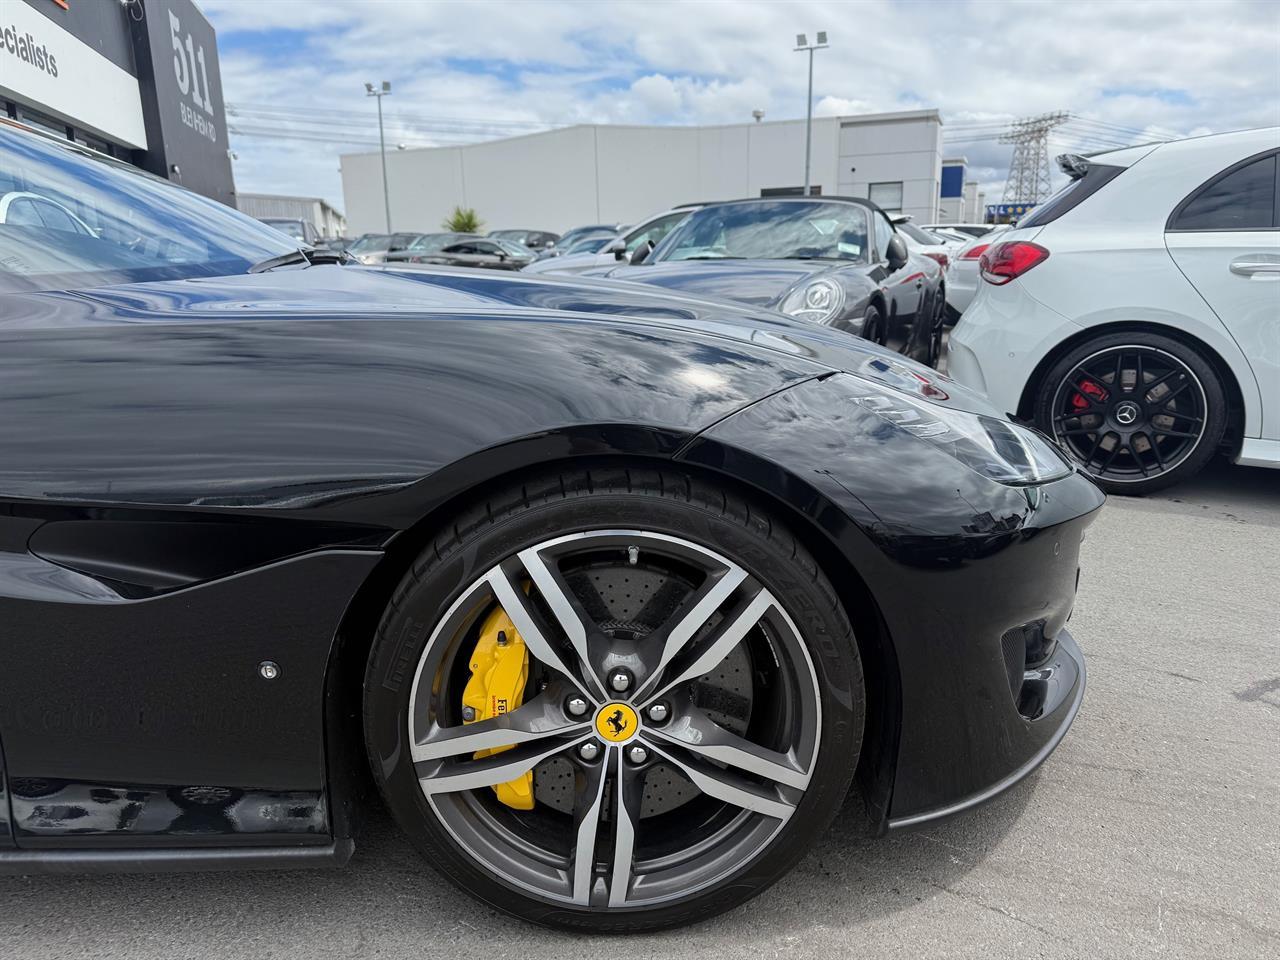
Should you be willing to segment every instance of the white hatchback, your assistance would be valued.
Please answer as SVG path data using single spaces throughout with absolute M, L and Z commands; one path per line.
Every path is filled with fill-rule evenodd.
M 1280 127 L 1128 148 L 1091 156 L 1058 158 L 1072 182 L 982 253 L 980 289 L 950 335 L 948 370 L 957 381 L 985 392 L 1000 409 L 1040 426 L 1109 492 L 1143 493 L 1191 476 L 1222 448 L 1238 463 L 1280 467 Z

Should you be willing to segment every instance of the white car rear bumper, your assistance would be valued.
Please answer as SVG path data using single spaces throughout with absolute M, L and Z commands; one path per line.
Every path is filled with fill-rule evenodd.
M 1054 347 L 1083 328 L 1030 297 L 1016 280 L 1002 286 L 985 289 L 966 309 L 950 335 L 947 358 L 947 374 L 964 385 L 981 392 L 1002 412 L 1016 414 L 1024 389 L 1036 366 Z

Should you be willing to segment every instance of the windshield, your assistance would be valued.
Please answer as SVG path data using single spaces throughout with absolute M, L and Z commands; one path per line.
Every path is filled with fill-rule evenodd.
M 278 231 L 217 202 L 140 173 L 127 166 L 62 147 L 31 134 L 0 125 L 0 290 L 62 289 L 98 285 L 245 273 L 252 264 L 297 250 L 298 245 Z
M 867 249 L 867 217 L 863 207 L 850 203 L 795 201 L 755 201 L 708 207 L 692 214 L 662 242 L 653 255 L 654 261 L 704 259 L 810 259 L 863 260 Z
M 510 255 L 521 258 L 531 257 L 531 253 L 528 248 L 516 242 L 501 238 L 493 239 L 491 236 L 490 240 Z
M 354 254 L 377 252 L 386 252 L 390 247 L 392 237 L 388 235 L 366 234 L 357 239 L 347 250 Z
M 519 242 L 524 242 L 529 235 L 530 231 L 524 230 L 501 230 L 492 232 L 488 235 L 490 239 L 499 240 L 507 240 Z
M 612 235 L 591 235 L 575 241 L 566 249 L 566 254 L 584 253 L 594 253 L 600 250 L 613 239 Z
M 417 238 L 406 250 L 416 252 L 432 252 L 440 250 L 447 245 L 455 243 L 465 238 L 466 234 L 450 233 L 443 233 L 439 234 L 425 234 Z

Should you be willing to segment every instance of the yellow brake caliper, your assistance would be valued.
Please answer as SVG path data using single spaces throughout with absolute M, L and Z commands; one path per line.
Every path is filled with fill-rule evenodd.
M 514 710 L 522 704 L 529 671 L 529 658 L 525 643 L 504 610 L 499 607 L 486 617 L 470 661 L 471 676 L 464 689 L 462 703 L 473 710 L 471 723 L 492 718 Z M 515 809 L 529 810 L 534 808 L 533 775 L 530 771 L 517 778 L 493 787 L 500 802 Z M 512 745 L 478 750 L 473 757 L 479 759 L 511 749 Z

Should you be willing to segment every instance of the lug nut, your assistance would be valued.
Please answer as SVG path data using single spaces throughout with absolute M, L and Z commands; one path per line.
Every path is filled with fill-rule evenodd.
M 569 698 L 566 703 L 566 710 L 569 715 L 576 717 L 584 716 L 588 709 L 588 703 L 581 697 L 575 696 Z
M 633 745 L 627 752 L 628 759 L 632 764 L 637 765 L 645 763 L 648 758 L 648 753 L 646 749 L 639 745 Z
M 608 678 L 611 688 L 618 693 L 624 692 L 630 688 L 632 681 L 630 673 L 624 670 L 619 669 L 611 673 Z
M 600 747 L 595 741 L 589 741 L 584 743 L 579 747 L 578 752 L 581 759 L 588 762 L 593 761 L 600 755 Z
M 647 716 L 649 720 L 655 723 L 662 723 L 666 721 L 669 715 L 669 707 L 664 703 L 655 703 L 648 708 L 647 712 Z
M 474 708 L 469 706 L 463 706 L 462 715 L 465 722 L 471 722 L 475 720 L 476 712 Z

